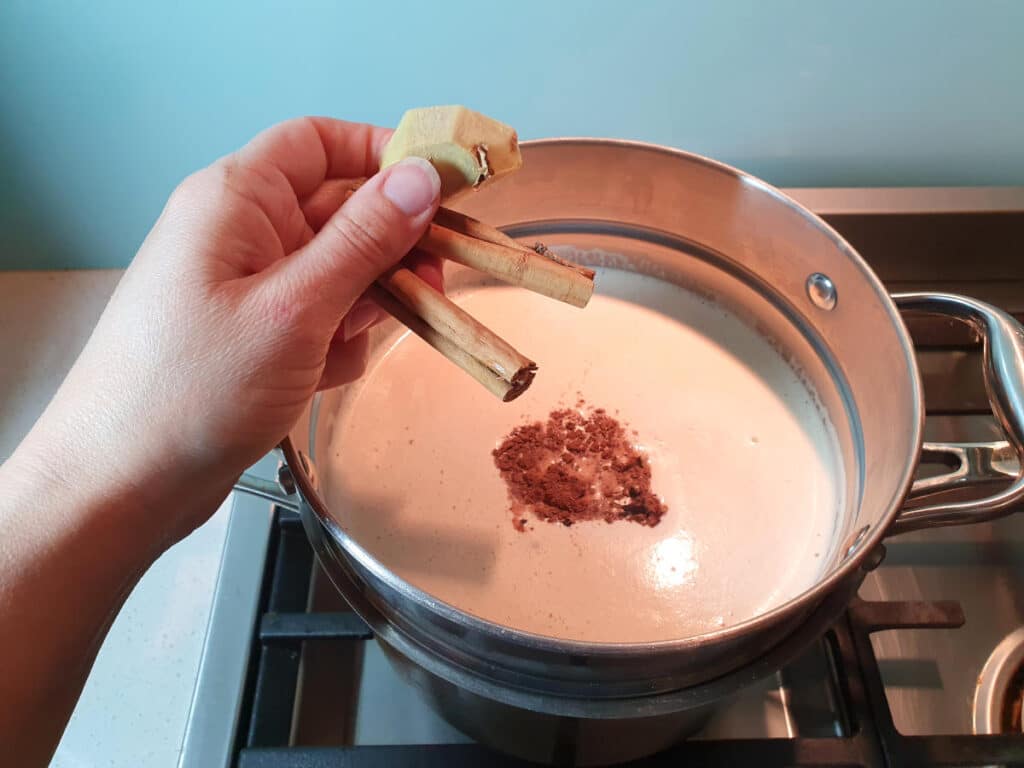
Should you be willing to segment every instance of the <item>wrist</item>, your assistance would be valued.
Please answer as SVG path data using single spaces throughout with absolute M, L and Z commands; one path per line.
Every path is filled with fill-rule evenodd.
M 94 522 L 113 533 L 120 528 L 126 541 L 144 559 L 152 560 L 207 519 L 231 489 L 234 477 L 219 477 L 199 466 L 188 455 L 177 455 L 170 447 L 148 446 L 123 439 L 124 449 L 115 450 L 102 443 L 80 444 L 73 430 L 52 428 L 43 418 L 0 470 L 5 488 L 14 492 L 21 502 L 35 507 L 34 518 L 44 525 L 50 523 L 72 529 L 86 527 Z

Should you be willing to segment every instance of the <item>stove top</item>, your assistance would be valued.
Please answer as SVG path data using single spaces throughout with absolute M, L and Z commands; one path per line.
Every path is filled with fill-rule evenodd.
M 704 765 L 873 766 L 955 766 L 1007 764 L 1024 760 L 1024 734 L 970 735 L 971 698 L 957 695 L 957 685 L 972 668 L 966 657 L 950 665 L 955 674 L 945 679 L 936 649 L 948 648 L 956 657 L 959 639 L 970 640 L 962 607 L 957 601 L 867 600 L 858 597 L 841 620 L 805 654 L 774 676 L 727 704 L 697 738 L 632 766 Z M 415 693 L 396 678 L 371 640 L 373 634 L 337 597 L 316 566 L 297 515 L 278 509 L 270 547 L 270 568 L 235 748 L 237 768 L 291 768 L 324 766 L 413 768 L 526 765 L 472 743 L 439 720 L 424 722 L 422 711 L 405 721 L 402 710 L 419 703 Z M 969 726 L 916 731 L 916 726 L 943 712 Z M 878 640 L 888 636 L 918 638 L 917 644 L 896 642 L 892 654 Z M 930 644 L 928 639 L 953 632 L 954 638 Z
M 983 735 L 984 730 L 1014 716 L 991 691 L 1013 680 L 1013 665 L 1001 662 L 1024 653 L 1024 516 L 1014 515 L 992 523 L 908 534 L 886 541 L 886 559 L 867 579 L 846 615 L 797 661 L 723 706 L 698 737 L 636 765 L 840 765 L 865 766 L 986 765 L 1024 763 L 1024 744 L 1018 708 L 1013 733 Z M 181 764 L 273 768 L 297 766 L 487 766 L 520 764 L 475 744 L 440 720 L 390 668 L 367 629 L 320 574 L 297 517 L 259 502 L 250 511 L 235 510 Z M 892 291 L 937 290 L 958 292 L 989 301 L 1024 319 L 1024 260 L 1017 245 L 1024 230 L 1024 189 L 1002 190 L 790 190 L 796 198 L 821 214 L 861 252 Z M 917 319 L 910 325 L 923 375 L 927 410 L 926 441 L 989 441 L 1001 439 L 987 408 L 977 340 L 959 325 Z

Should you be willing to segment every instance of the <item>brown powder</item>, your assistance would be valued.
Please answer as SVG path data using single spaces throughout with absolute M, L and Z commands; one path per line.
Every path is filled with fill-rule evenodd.
M 542 520 L 570 526 L 578 521 L 602 519 L 609 523 L 625 519 L 647 526 L 656 526 L 668 508 L 651 489 L 651 470 L 646 458 L 634 448 L 622 425 L 602 408 L 583 410 L 585 403 L 580 399 L 574 408 L 551 411 L 547 421 L 516 427 L 493 453 L 495 464 L 507 484 L 513 505 L 513 525 L 520 531 L 526 530 L 527 510 Z

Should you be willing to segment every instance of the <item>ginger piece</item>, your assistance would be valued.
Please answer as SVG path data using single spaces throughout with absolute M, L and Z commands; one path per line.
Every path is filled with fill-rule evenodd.
M 385 167 L 409 156 L 418 156 L 429 160 L 438 171 L 442 182 L 442 200 L 519 169 L 522 163 L 516 131 L 508 126 L 463 106 L 436 106 L 407 110 L 384 151 L 381 167 Z

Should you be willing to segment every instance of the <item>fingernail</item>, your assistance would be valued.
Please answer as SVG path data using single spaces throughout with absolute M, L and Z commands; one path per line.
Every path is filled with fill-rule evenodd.
M 358 303 L 347 313 L 343 321 L 343 341 L 348 341 L 369 329 L 380 318 L 380 311 L 377 306 L 367 301 Z
M 414 216 L 420 214 L 427 210 L 440 193 L 441 182 L 438 173 L 428 160 L 417 157 L 408 157 L 391 167 L 382 189 L 384 196 L 397 206 L 405 215 Z

